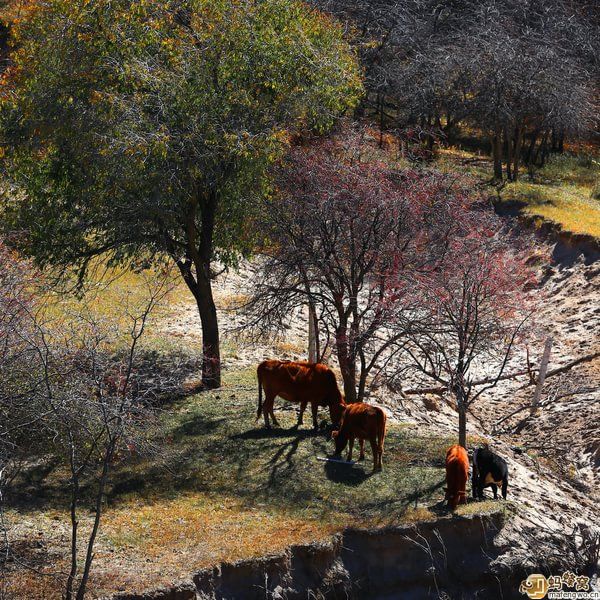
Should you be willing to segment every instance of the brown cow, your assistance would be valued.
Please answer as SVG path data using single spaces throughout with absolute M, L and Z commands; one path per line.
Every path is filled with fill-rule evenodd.
M 447 449 L 446 460 L 446 480 L 447 484 L 445 497 L 448 501 L 448 506 L 453 510 L 460 504 L 466 503 L 466 486 L 468 477 L 469 463 L 467 452 L 461 445 L 454 445 Z
M 373 456 L 373 471 L 382 470 L 382 459 L 386 426 L 386 416 L 383 409 L 360 402 L 346 405 L 339 431 L 332 432 L 332 436 L 335 440 L 335 454 L 340 455 L 348 442 L 349 448 L 347 458 L 349 462 L 352 458 L 353 445 L 355 437 L 359 439 L 360 451 L 359 461 L 364 459 L 364 440 L 368 439 L 371 445 Z
M 266 427 L 270 429 L 269 414 L 275 425 L 279 425 L 273 412 L 274 398 L 279 396 L 288 401 L 300 403 L 300 411 L 297 426 L 302 425 L 304 412 L 308 403 L 311 403 L 313 427 L 318 429 L 317 416 L 319 406 L 328 406 L 332 422 L 336 427 L 340 421 L 345 403 L 332 370 L 324 364 L 316 363 L 270 360 L 265 360 L 258 366 L 257 371 L 259 394 L 257 416 L 258 421 L 262 412 Z M 263 405 L 262 396 L 263 387 L 265 394 L 265 400 Z

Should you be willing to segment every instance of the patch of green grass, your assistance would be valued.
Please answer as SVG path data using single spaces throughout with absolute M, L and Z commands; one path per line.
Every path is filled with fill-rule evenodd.
M 579 156 L 571 155 L 552 155 L 544 168 L 536 172 L 533 178 L 529 178 L 524 173 L 520 181 L 508 184 L 502 193 L 502 200 L 524 202 L 524 213 L 558 224 L 564 230 L 579 234 L 589 235 L 600 238 L 600 201 L 594 198 L 593 190 L 600 184 L 600 161 L 588 154 Z
M 519 201 L 525 203 L 524 213 L 544 219 L 556 223 L 564 230 L 579 234 L 589 235 L 600 238 L 600 201 L 593 199 L 589 189 L 573 185 L 557 185 L 533 183 L 521 181 L 507 185 L 502 195 L 503 201 Z
M 158 426 L 153 429 L 157 453 L 126 457 L 113 467 L 97 548 L 91 585 L 96 596 L 110 594 L 117 589 L 140 590 L 163 585 L 208 565 L 278 552 L 291 545 L 321 540 L 349 525 L 371 527 L 381 525 L 414 523 L 450 514 L 444 503 L 445 455 L 447 447 L 456 441 L 454 436 L 435 436 L 409 425 L 388 422 L 383 471 L 373 474 L 370 446 L 366 443 L 366 461 L 353 464 L 325 462 L 318 459 L 333 454 L 333 443 L 327 429 L 293 428 L 296 420 L 295 405 L 277 399 L 277 416 L 283 427 L 267 430 L 256 419 L 257 392 L 254 366 L 243 370 L 224 371 L 224 387 L 174 402 L 160 415 Z M 69 522 L 67 474 L 64 469 L 48 467 L 36 480 L 36 508 L 11 511 L 10 521 L 30 531 L 44 531 L 44 540 L 55 549 L 47 569 L 67 571 Z M 43 576 L 28 577 L 20 570 L 10 576 L 10 585 L 42 590 Z M 460 509 L 471 514 L 492 511 L 498 504 L 477 502 Z M 89 531 L 93 514 L 81 509 L 80 531 Z M 93 505 L 91 496 L 83 500 L 82 507 Z M 327 418 L 327 411 L 321 411 L 320 418 Z M 359 458 L 356 444 L 354 458 Z
M 453 439 L 419 434 L 410 428 L 390 424 L 386 440 L 383 472 L 371 474 L 372 459 L 368 443 L 365 463 L 343 464 L 318 460 L 333 454 L 333 444 L 325 430 L 315 432 L 308 428 L 295 429 L 296 411 L 279 400 L 278 405 L 288 409 L 279 411 L 278 418 L 282 426 L 269 431 L 256 421 L 256 388 L 254 368 L 241 372 L 225 373 L 225 388 L 214 392 L 206 392 L 181 401 L 163 416 L 161 428 L 166 441 L 161 466 L 148 459 L 121 466 L 116 475 L 110 501 L 141 495 L 156 498 L 157 494 L 169 497 L 185 492 L 196 492 L 239 499 L 243 506 L 261 511 L 284 510 L 295 516 L 337 524 L 341 516 L 367 522 L 401 522 L 406 510 L 419 504 L 436 502 L 443 498 L 444 464 L 445 450 Z M 354 458 L 359 458 L 356 446 Z

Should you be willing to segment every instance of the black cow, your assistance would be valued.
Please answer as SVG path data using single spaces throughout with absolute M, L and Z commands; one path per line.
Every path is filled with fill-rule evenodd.
M 486 447 L 482 447 L 475 450 L 473 454 L 472 488 L 473 498 L 483 499 L 483 488 L 491 486 L 494 495 L 494 499 L 497 499 L 498 486 L 502 487 L 502 497 L 506 500 L 507 495 L 508 477 L 508 467 L 505 460 L 491 451 Z

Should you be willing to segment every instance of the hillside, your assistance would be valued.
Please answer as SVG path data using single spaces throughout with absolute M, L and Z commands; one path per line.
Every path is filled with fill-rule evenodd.
M 112 481 L 91 584 L 94 598 L 120 590 L 139 591 L 187 578 L 194 572 L 217 562 L 251 558 L 284 550 L 291 545 L 325 539 L 349 525 L 364 527 L 416 523 L 448 514 L 443 504 L 443 455 L 455 434 L 456 414 L 446 400 L 375 390 L 369 400 L 385 407 L 391 419 L 382 473 L 372 475 L 369 450 L 364 464 L 346 465 L 319 461 L 334 450 L 325 433 L 293 428 L 296 410 L 282 400 L 275 403 L 283 428 L 267 431 L 255 422 L 256 388 L 254 365 L 265 357 L 302 358 L 306 338 L 301 314 L 284 339 L 261 345 L 232 333 L 227 334 L 224 387 L 217 391 L 194 393 L 197 375 L 191 371 L 184 396 L 165 405 L 151 431 L 159 447 L 147 456 L 122 452 Z M 598 359 L 574 369 L 568 375 L 588 391 L 552 402 L 515 432 L 521 413 L 494 430 L 494 423 L 530 398 L 531 388 L 519 389 L 524 381 L 508 382 L 478 402 L 470 428 L 471 444 L 486 440 L 510 460 L 509 503 L 473 503 L 459 509 L 459 514 L 480 514 L 500 507 L 509 520 L 502 533 L 511 549 L 499 558 L 500 563 L 526 565 L 532 535 L 541 528 L 549 534 L 547 552 L 578 523 L 591 524 L 598 516 L 599 487 L 598 388 Z M 13 594 L 28 588 L 27 598 L 51 597 L 58 591 L 50 574 L 63 564 L 68 537 L 64 474 L 50 465 L 27 469 L 19 486 L 19 503 L 7 513 L 10 534 L 23 558 L 40 570 L 40 575 L 13 565 L 8 582 Z M 600 315 L 594 303 L 600 281 L 597 267 L 578 263 L 570 266 L 541 267 L 548 275 L 540 290 L 549 300 L 539 319 L 540 327 L 551 327 L 557 341 L 551 369 L 597 349 Z M 159 348 L 166 363 L 195 351 L 199 325 L 193 304 L 178 287 L 153 323 L 146 343 L 151 350 Z M 217 287 L 218 301 L 230 330 L 240 320 L 230 308 L 239 299 L 248 270 L 221 277 Z M 121 286 L 135 290 L 137 280 L 130 276 L 116 280 L 103 293 L 106 299 L 114 299 Z M 549 394 L 557 380 L 548 378 Z M 572 412 L 571 419 L 554 417 Z

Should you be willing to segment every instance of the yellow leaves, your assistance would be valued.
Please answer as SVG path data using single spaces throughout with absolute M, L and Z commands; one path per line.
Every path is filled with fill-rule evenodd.
M 93 90 L 90 95 L 90 100 L 92 104 L 96 104 L 100 102 L 103 98 L 103 94 L 99 91 L 97 90 Z

